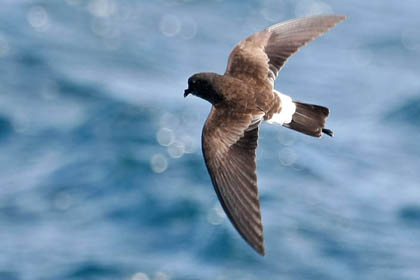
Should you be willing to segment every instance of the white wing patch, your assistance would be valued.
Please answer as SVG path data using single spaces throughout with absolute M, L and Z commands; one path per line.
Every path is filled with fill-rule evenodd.
M 295 104 L 290 97 L 275 90 L 273 91 L 280 97 L 281 103 L 281 110 L 279 113 L 273 114 L 272 118 L 266 121 L 271 124 L 274 123 L 279 124 L 281 125 L 290 123 L 292 120 L 293 114 L 294 114 L 296 110 L 296 106 Z

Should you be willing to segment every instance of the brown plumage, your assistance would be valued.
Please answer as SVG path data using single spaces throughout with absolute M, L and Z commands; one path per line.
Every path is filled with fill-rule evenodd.
M 326 15 L 297 19 L 274 25 L 251 36 L 242 41 L 235 47 L 230 55 L 225 75 L 210 73 L 200 73 L 190 76 L 184 97 L 191 93 L 208 101 L 213 105 L 209 116 L 204 126 L 202 136 L 202 149 L 206 165 L 216 192 L 223 208 L 232 223 L 244 239 L 261 255 L 265 255 L 256 173 L 256 153 L 259 125 L 264 120 L 281 124 L 284 126 L 309 135 L 319 137 L 324 133 L 332 136 L 332 131 L 324 127 L 329 110 L 325 107 L 292 101 L 289 97 L 274 90 L 274 81 L 287 59 L 301 47 L 330 29 L 346 17 L 335 15 Z

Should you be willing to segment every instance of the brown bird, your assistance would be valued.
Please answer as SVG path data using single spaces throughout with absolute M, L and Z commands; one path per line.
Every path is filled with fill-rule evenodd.
M 225 74 L 221 75 L 214 73 L 197 73 L 188 78 L 188 89 L 185 90 L 184 97 L 191 93 L 208 101 L 213 105 L 202 132 L 202 149 L 206 165 L 219 200 L 230 221 L 245 240 L 261 255 L 265 254 L 256 172 L 256 153 L 259 125 L 263 120 L 271 123 L 275 123 L 311 136 L 319 137 L 324 133 L 333 137 L 333 132 L 325 127 L 325 121 L 329 114 L 329 108 L 298 102 L 274 89 L 274 81 L 287 59 L 301 47 L 326 32 L 347 17 L 338 15 L 324 15 L 291 20 L 271 26 L 241 41 L 231 52 Z

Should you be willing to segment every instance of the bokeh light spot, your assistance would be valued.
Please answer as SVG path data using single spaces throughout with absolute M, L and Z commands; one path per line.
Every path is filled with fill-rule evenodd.
M 174 135 L 172 130 L 168 128 L 162 128 L 157 132 L 156 137 L 156 138 L 159 144 L 163 146 L 168 146 L 172 144 L 174 140 Z
M 167 15 L 163 16 L 160 22 L 160 29 L 163 34 L 168 37 L 172 37 L 176 35 L 180 32 L 181 28 L 181 23 L 179 19 L 175 16 L 171 15 Z
M 295 9 L 295 13 L 296 17 L 305 17 L 324 14 L 332 14 L 333 12 L 332 8 L 328 4 L 321 1 L 306 0 L 304 1 L 298 1 Z
M 285 12 L 287 11 L 285 6 L 285 2 L 281 1 L 271 0 L 267 0 L 262 3 L 262 8 L 260 11 L 261 15 L 267 20 L 271 22 L 277 22 L 281 20 L 285 17 Z
M 117 10 L 117 6 L 115 2 L 110 0 L 91 0 L 88 6 L 88 9 L 91 14 L 97 17 L 109 17 L 115 14 L 116 10 Z
M 166 273 L 159 271 L 157 272 L 156 272 L 154 276 L 154 280 L 169 280 L 170 278 Z
M 131 280 L 148 280 L 150 279 L 147 274 L 140 272 L 136 273 L 131 277 Z
M 355 47 L 351 52 L 350 54 L 350 58 L 356 66 L 363 67 L 367 66 L 367 65 L 371 64 L 372 60 L 372 54 L 371 52 L 368 48 L 364 47 Z
M 185 40 L 189 40 L 195 37 L 195 36 L 197 32 L 197 26 L 196 22 L 192 20 L 187 18 L 188 19 L 183 19 L 182 23 L 182 27 L 180 31 L 180 37 Z
M 39 6 L 35 6 L 30 8 L 27 14 L 27 19 L 29 23 L 32 27 L 38 31 L 44 31 L 48 29 L 49 25 L 49 17 L 47 12 L 43 7 Z
M 294 164 L 298 158 L 298 156 L 295 151 L 290 148 L 283 148 L 279 153 L 279 158 L 282 165 L 286 166 L 290 166 Z
M 164 155 L 160 154 L 156 154 L 154 155 L 153 155 L 150 161 L 151 166 L 152 170 L 156 173 L 161 173 L 165 172 L 168 166 L 168 163 L 167 159 Z
M 168 146 L 168 154 L 173 158 L 179 158 L 183 156 L 184 154 L 184 144 L 181 142 L 177 141 Z
M 294 134 L 290 133 L 284 133 L 280 132 L 279 135 L 279 140 L 282 145 L 286 146 L 290 146 L 294 145 L 295 141 L 295 137 Z
M 164 113 L 160 119 L 160 126 L 163 127 L 167 127 L 173 130 L 177 130 L 175 129 L 178 128 L 180 124 L 180 119 L 175 115 L 171 113 Z

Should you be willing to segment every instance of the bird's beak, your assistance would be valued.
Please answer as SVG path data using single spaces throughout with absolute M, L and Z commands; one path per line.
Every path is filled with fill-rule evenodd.
M 188 95 L 192 92 L 189 88 L 185 90 L 184 93 L 184 98 L 188 96 Z

